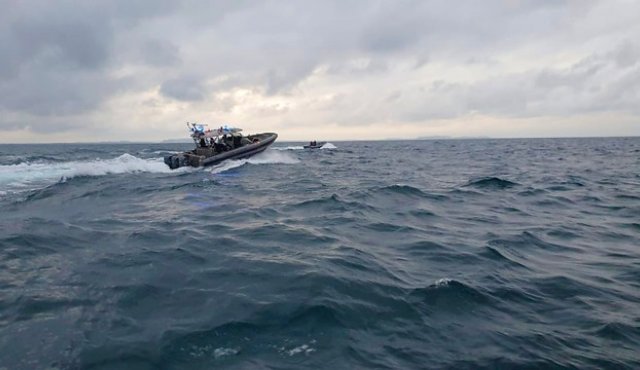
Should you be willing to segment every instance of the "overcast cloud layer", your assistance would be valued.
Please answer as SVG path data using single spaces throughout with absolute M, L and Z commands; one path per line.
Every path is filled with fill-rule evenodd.
M 186 137 L 184 122 L 197 120 L 214 125 L 233 123 L 251 131 L 277 131 L 283 139 L 369 139 L 439 135 L 511 137 L 640 135 L 640 1 L 551 0 L 455 1 L 240 1 L 36 1 L 0 0 L 0 142 L 49 142 L 126 140 L 147 141 Z

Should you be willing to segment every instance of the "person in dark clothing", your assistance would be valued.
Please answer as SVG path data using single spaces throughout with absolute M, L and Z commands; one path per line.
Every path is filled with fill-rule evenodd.
M 221 153 L 225 151 L 229 150 L 229 149 L 224 139 L 224 137 L 220 138 L 218 138 L 215 143 L 215 147 L 216 151 Z
M 233 137 L 230 135 L 225 135 L 224 138 L 224 142 L 229 149 L 233 149 L 235 148 L 234 145 Z

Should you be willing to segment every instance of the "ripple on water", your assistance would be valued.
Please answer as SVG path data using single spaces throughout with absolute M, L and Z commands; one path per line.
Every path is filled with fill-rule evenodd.
M 471 187 L 479 189 L 488 190 L 499 190 L 511 188 L 519 185 L 518 183 L 497 177 L 484 177 L 476 179 L 471 180 L 463 186 L 467 187 Z
M 484 307 L 489 307 L 494 304 L 490 296 L 471 286 L 452 279 L 440 279 L 433 284 L 426 287 L 413 289 L 409 294 L 409 298 L 412 302 L 431 314 L 449 315 L 450 314 L 472 314 L 472 311 Z

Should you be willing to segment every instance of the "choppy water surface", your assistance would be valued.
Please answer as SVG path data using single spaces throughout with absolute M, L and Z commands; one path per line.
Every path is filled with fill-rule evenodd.
M 169 171 L 160 157 L 189 145 L 0 145 L 0 369 L 62 368 L 119 369 L 301 368 L 550 369 L 640 369 L 640 139 L 578 139 L 369 142 L 335 142 L 332 148 L 309 151 L 285 142 L 250 160 L 228 162 L 213 168 Z

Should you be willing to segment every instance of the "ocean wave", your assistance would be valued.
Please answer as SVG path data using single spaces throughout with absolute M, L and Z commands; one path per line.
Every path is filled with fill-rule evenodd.
M 246 164 L 247 160 L 245 159 L 243 160 L 228 160 L 221 163 L 220 164 L 205 168 L 207 169 L 205 170 L 213 174 L 216 174 L 228 171 L 242 166 Z
M 155 151 L 150 152 L 153 154 L 162 155 L 171 154 L 175 154 L 182 153 L 181 151 L 165 150 L 159 150 Z
M 409 185 L 399 184 L 393 184 L 395 185 L 386 186 L 375 190 L 380 192 L 398 194 L 405 195 L 409 195 L 422 197 L 426 195 L 423 191 L 415 187 Z
M 316 351 L 316 350 L 311 346 L 317 342 L 315 340 L 311 340 L 308 344 L 303 344 L 299 346 L 290 349 L 286 349 L 284 346 L 280 348 L 281 352 L 288 354 L 290 356 L 292 356 L 300 354 L 308 355 Z
M 640 200 L 640 196 L 631 194 L 616 194 L 614 198 L 619 199 L 627 201 L 636 201 Z
M 101 176 L 115 174 L 140 173 L 144 172 L 151 173 L 169 173 L 173 172 L 159 159 L 142 159 L 129 154 L 123 154 L 118 157 L 110 159 L 100 159 L 89 161 L 77 161 L 46 163 L 34 163 L 26 162 L 14 165 L 8 165 L 0 166 L 0 186 L 4 187 L 9 191 L 20 191 L 36 189 L 76 177 L 87 176 Z
M 502 238 L 488 240 L 488 246 L 493 247 L 504 248 L 508 250 L 519 251 L 531 250 L 536 249 L 552 251 L 561 251 L 565 252 L 570 251 L 574 251 L 578 252 L 580 249 L 572 246 L 554 243 L 543 239 L 532 232 L 525 231 L 518 234 L 506 236 Z
M 280 240 L 286 239 L 289 240 L 295 240 L 301 245 L 313 245 L 321 242 L 324 243 L 331 243 L 337 240 L 329 235 L 323 235 L 318 232 L 308 228 L 297 228 L 292 226 L 272 225 L 261 225 L 254 227 L 246 227 L 242 229 L 238 239 L 244 239 L 249 243 L 254 240 L 261 240 L 264 244 L 271 242 L 276 243 Z
M 577 188 L 582 188 L 586 186 L 583 181 L 575 180 L 568 180 L 570 181 L 565 181 L 551 182 L 546 188 L 547 190 L 556 191 L 567 191 L 574 190 Z
M 335 194 L 332 195 L 306 200 L 286 207 L 287 210 L 296 211 L 313 212 L 325 215 L 330 212 L 343 212 L 354 211 L 375 210 L 372 206 L 365 203 L 354 201 L 349 201 Z M 327 212 L 324 214 L 321 212 Z
M 162 355 L 168 363 L 176 365 L 203 365 L 197 367 L 208 368 L 221 361 L 231 361 L 234 357 L 249 353 L 293 357 L 300 355 L 308 356 L 316 352 L 319 339 L 334 327 L 343 325 L 336 320 L 337 310 L 324 305 L 304 305 L 297 307 L 287 304 L 264 304 L 246 303 L 253 306 L 256 311 L 252 317 L 240 320 L 224 322 L 203 330 L 169 330 L 163 334 L 163 342 Z M 292 339 L 289 335 L 302 332 L 309 335 L 317 333 L 318 339 L 314 337 L 303 341 L 296 337 Z
M 229 160 L 225 161 L 218 165 L 207 168 L 210 173 L 216 174 L 231 170 L 248 164 L 260 165 L 261 164 L 295 164 L 300 162 L 298 159 L 286 153 L 281 152 L 268 149 L 261 153 L 246 159 Z
M 627 223 L 620 223 L 619 226 L 625 229 L 629 229 L 635 231 L 640 232 L 640 222 L 631 222 Z
M 62 162 L 65 160 L 57 156 L 43 155 L 0 155 L 0 165 L 17 165 L 23 163 L 41 163 Z
M 612 322 L 604 325 L 597 329 L 594 334 L 600 337 L 631 344 L 637 346 L 640 342 L 640 325 L 631 325 L 619 322 Z
M 399 245 L 403 250 L 407 250 L 410 255 L 415 257 L 418 256 L 425 256 L 429 258 L 433 257 L 435 253 L 445 253 L 449 251 L 449 248 L 442 244 L 427 240 L 420 240 L 420 241 L 403 244 Z
M 550 299 L 562 301 L 573 304 L 578 304 L 585 308 L 589 308 L 589 303 L 583 298 L 588 297 L 595 299 L 603 299 L 607 296 L 611 297 L 613 291 L 609 290 L 600 290 L 594 285 L 578 279 L 563 275 L 551 276 L 533 279 L 531 283 L 534 286 L 530 290 L 536 293 L 536 295 L 544 297 L 546 299 Z
M 270 150 L 268 149 L 263 152 L 250 158 L 246 159 L 247 163 L 252 164 L 295 164 L 300 162 L 297 158 L 289 154 Z
M 410 299 L 419 306 L 429 311 L 443 313 L 459 311 L 467 311 L 472 310 L 479 306 L 491 304 L 491 300 L 490 296 L 471 286 L 450 278 L 442 278 L 435 281 L 432 285 L 422 288 L 417 288 L 412 290 L 409 295 Z
M 337 194 L 333 194 L 325 197 L 307 200 L 294 205 L 294 207 L 314 209 L 319 210 L 323 210 L 325 211 L 330 209 L 345 210 L 347 209 L 346 202 L 343 202 Z
M 497 247 L 487 246 L 481 253 L 482 256 L 490 260 L 503 263 L 504 266 L 508 267 L 512 267 L 523 268 L 528 269 L 528 267 L 517 261 L 512 257 L 508 256 L 505 251 L 500 251 Z
M 519 185 L 518 183 L 497 177 L 485 177 L 477 179 L 471 180 L 463 186 L 469 187 L 473 187 L 483 189 L 505 189 L 513 187 Z
M 377 188 L 372 189 L 369 191 L 373 194 L 381 194 L 393 196 L 397 195 L 402 196 L 420 198 L 435 200 L 446 200 L 449 198 L 444 195 L 428 193 L 416 187 L 410 185 L 402 184 L 395 184 L 393 185 L 385 186 Z
M 279 151 L 294 150 L 304 150 L 304 147 L 302 146 L 289 146 L 285 147 L 272 147 L 271 149 Z
M 180 174 L 191 172 L 195 168 L 182 168 L 175 170 L 171 170 L 163 162 L 162 158 L 152 158 L 144 159 L 125 153 L 115 158 L 84 161 L 50 162 L 27 162 L 11 165 L 0 165 L 0 186 L 4 187 L 3 194 L 33 190 L 67 181 L 72 178 L 81 177 L 92 177 L 109 175 L 145 173 Z M 298 159 L 284 153 L 269 150 L 248 159 L 226 161 L 219 165 L 207 168 L 210 173 L 221 173 L 248 164 L 288 164 L 299 163 Z
M 424 220 L 435 217 L 439 216 L 435 213 L 429 210 L 423 209 L 416 209 L 407 212 L 407 215 L 414 217 L 417 220 Z

